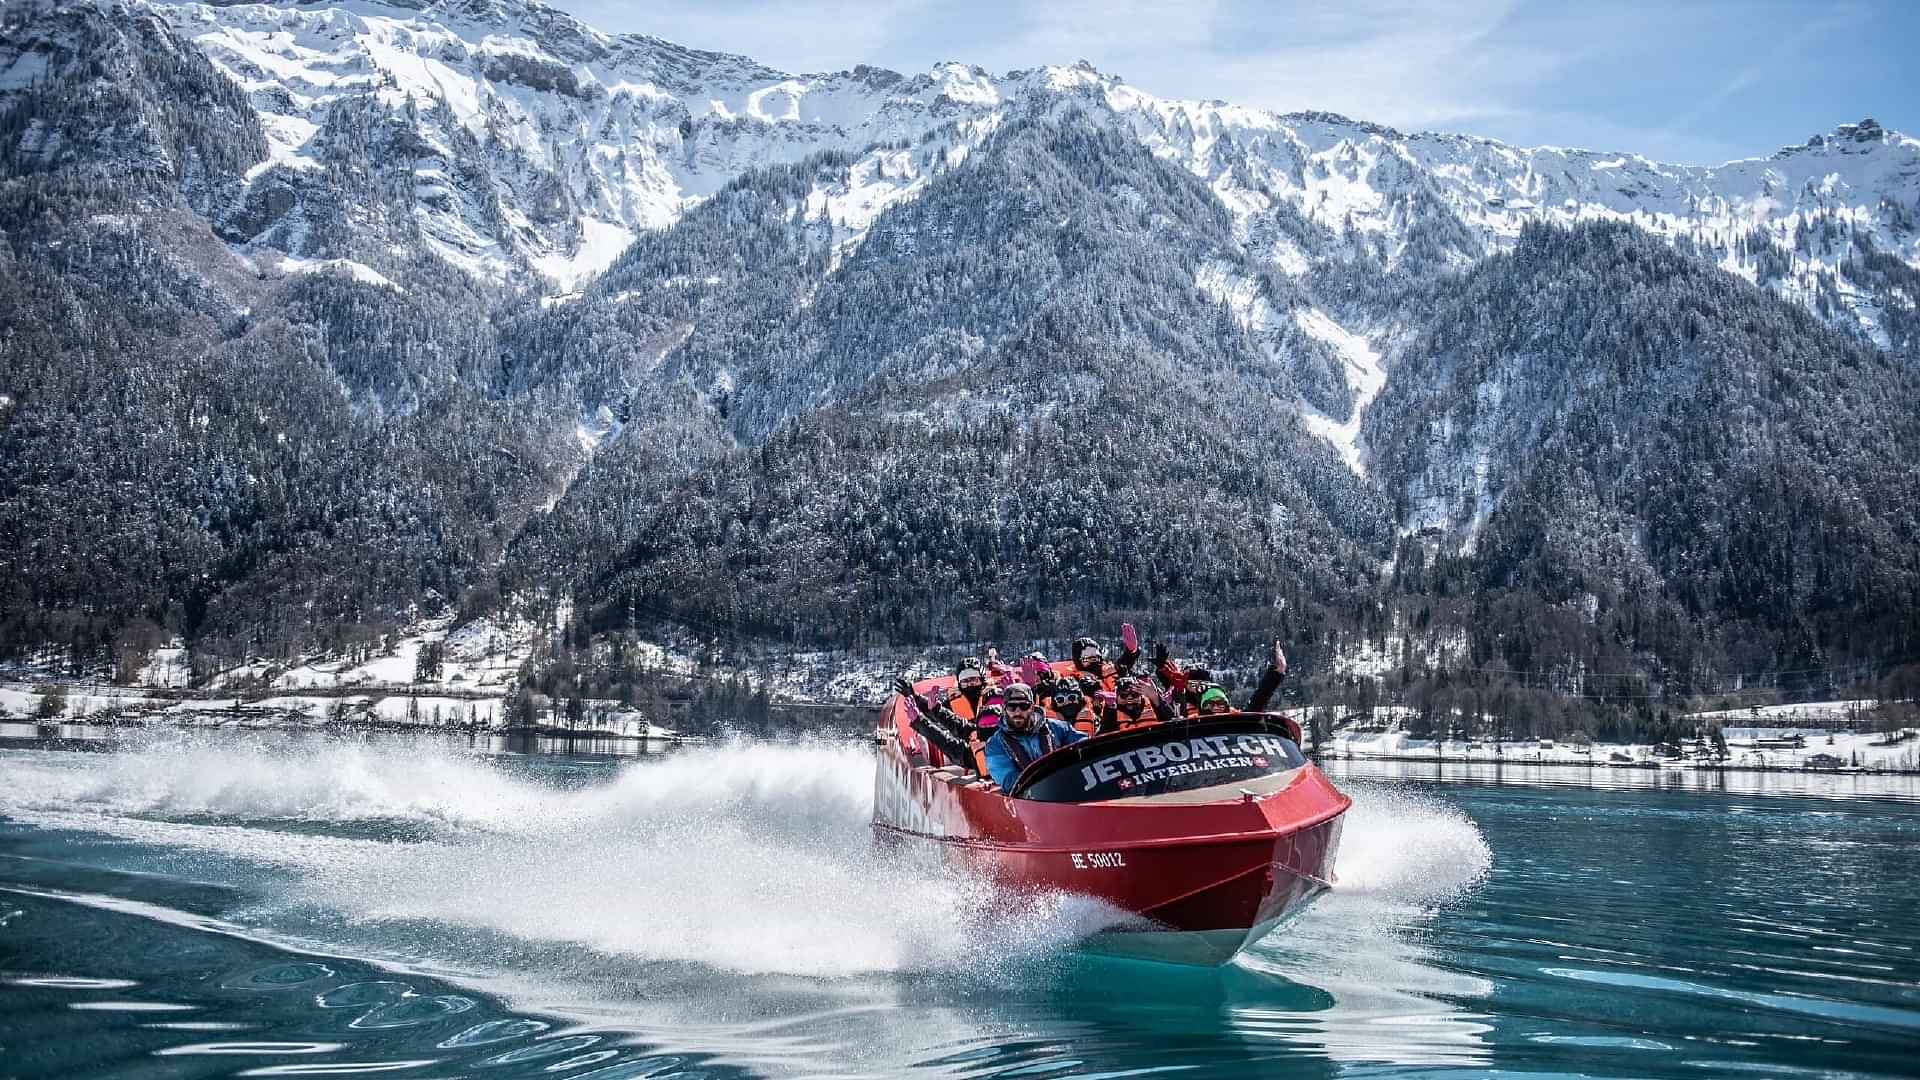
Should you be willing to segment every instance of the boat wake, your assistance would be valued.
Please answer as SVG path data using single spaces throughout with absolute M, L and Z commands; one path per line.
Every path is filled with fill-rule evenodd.
M 1078 897 L 1012 897 L 935 866 L 904 862 L 871 845 L 872 755 L 866 747 L 826 742 L 722 744 L 634 764 L 592 763 L 538 771 L 519 760 L 454 752 L 440 742 L 237 741 L 218 737 L 163 737 L 114 754 L 5 753 L 0 813 L 26 824 L 112 836 L 141 846 L 162 873 L 241 886 L 268 898 L 244 919 L 274 929 L 302 921 L 323 939 L 347 932 L 380 943 L 467 942 L 463 965 L 512 967 L 513 943 L 571 948 L 629 960 L 687 963 L 725 971 L 822 977 L 978 969 L 983 934 L 1014 967 L 1057 953 L 1124 916 Z M 1478 881 L 1489 859 L 1472 822 L 1444 806 L 1371 785 L 1356 793 L 1339 860 L 1340 888 L 1306 919 L 1369 933 L 1439 904 Z M 1043 933 L 995 934 L 1011 920 Z
M 1491 992 L 1493 984 L 1480 977 L 1448 970 L 1422 939 L 1421 930 L 1443 906 L 1464 896 L 1485 878 L 1492 865 L 1491 851 L 1478 827 L 1455 807 L 1420 791 L 1389 784 L 1344 782 L 1341 787 L 1355 800 L 1345 819 L 1335 887 L 1290 927 L 1261 941 L 1237 961 L 1244 968 L 1333 991 L 1351 1015 L 1390 1017 L 1429 1009 L 1418 1000 L 1474 1000 Z M 1456 1037 L 1477 1046 L 1479 1031 L 1474 1025 L 1450 1016 L 1449 1025 L 1431 1029 L 1424 1038 Z M 1354 1048 L 1377 1047 L 1378 1031 L 1352 1039 Z

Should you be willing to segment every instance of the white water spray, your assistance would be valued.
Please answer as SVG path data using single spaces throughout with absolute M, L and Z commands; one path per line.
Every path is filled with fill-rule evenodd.
M 868 749 L 832 743 L 726 744 L 623 767 L 611 779 L 566 789 L 516 776 L 497 759 L 453 752 L 438 743 L 236 742 L 228 737 L 160 740 L 129 752 L 106 755 L 8 754 L 0 811 L 25 821 L 103 832 L 161 847 L 269 865 L 286 873 L 285 903 L 320 906 L 360 922 L 425 920 L 647 961 L 679 961 L 739 972 L 822 976 L 979 968 L 984 928 L 1015 918 L 1028 933 L 988 935 L 1029 959 L 1061 949 L 1121 917 L 1108 907 L 1076 897 L 1010 898 L 932 865 L 878 856 L 871 842 L 872 758 Z M 1484 840 L 1458 812 L 1390 789 L 1368 788 L 1348 816 L 1334 902 L 1399 911 L 1436 904 L 1476 882 L 1488 863 Z M 363 837 L 394 823 L 410 827 L 408 843 Z

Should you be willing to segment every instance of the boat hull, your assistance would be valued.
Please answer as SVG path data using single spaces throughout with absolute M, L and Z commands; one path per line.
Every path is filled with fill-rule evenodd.
M 965 782 L 958 769 L 931 766 L 895 705 L 889 704 L 879 736 L 874 829 L 889 840 L 932 849 L 956 867 L 992 878 L 1000 888 L 1022 893 L 1073 893 L 1117 908 L 1117 925 L 1085 943 L 1090 951 L 1182 963 L 1219 964 L 1281 924 L 1332 886 L 1343 813 L 1351 803 L 1311 763 L 1251 781 L 1157 797 L 1081 803 L 1013 799 L 986 785 Z

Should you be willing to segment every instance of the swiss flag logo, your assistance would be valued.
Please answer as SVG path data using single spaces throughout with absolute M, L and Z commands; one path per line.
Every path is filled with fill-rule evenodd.
M 1121 777 L 1116 784 L 1122 789 L 1127 789 L 1132 787 L 1134 782 L 1131 778 Z

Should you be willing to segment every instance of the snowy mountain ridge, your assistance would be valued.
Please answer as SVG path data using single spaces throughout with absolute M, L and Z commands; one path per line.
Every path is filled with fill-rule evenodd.
M 535 0 L 230 4 L 95 0 L 103 11 L 158 14 L 246 90 L 272 148 L 245 176 L 249 211 L 223 221 L 228 239 L 305 258 L 343 257 L 335 237 L 315 236 L 303 210 L 333 141 L 332 110 L 348 99 L 370 95 L 407 137 L 388 140 L 385 165 L 410 174 L 406 198 L 422 242 L 452 263 L 489 280 L 546 278 L 560 294 L 609 264 L 638 231 L 662 228 L 745 171 L 831 149 L 863 154 L 858 190 L 820 193 L 818 212 L 844 250 L 856 245 L 874 216 L 959 159 L 1015 110 L 1071 104 L 1094 112 L 1206 181 L 1235 216 L 1249 253 L 1289 275 L 1364 252 L 1391 268 L 1412 254 L 1458 268 L 1511 245 L 1525 221 L 1628 220 L 1887 346 L 1880 301 L 1840 273 L 1861 239 L 1915 267 L 1920 261 L 1920 141 L 1863 120 L 1765 156 L 1708 167 L 1666 165 L 1632 154 L 1549 147 L 1523 148 L 1469 135 L 1402 132 L 1326 113 L 1278 114 L 1223 102 L 1164 100 L 1082 63 L 995 75 L 955 62 L 912 77 L 869 66 L 830 74 L 788 75 L 741 56 L 695 50 L 638 34 L 608 35 Z M 44 64 L 28 52 L 0 58 L 0 94 L 26 84 Z

